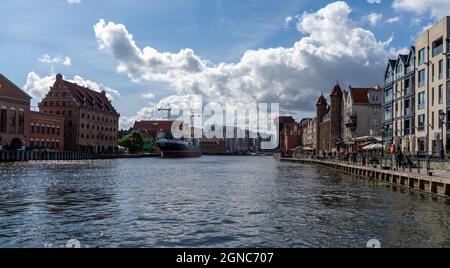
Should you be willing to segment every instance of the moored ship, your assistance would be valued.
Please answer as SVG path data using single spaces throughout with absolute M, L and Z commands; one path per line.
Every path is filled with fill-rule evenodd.
M 176 139 L 172 137 L 172 135 L 165 134 L 158 138 L 157 145 L 161 153 L 161 157 L 166 158 L 184 158 L 201 157 L 202 155 L 201 149 L 195 139 Z

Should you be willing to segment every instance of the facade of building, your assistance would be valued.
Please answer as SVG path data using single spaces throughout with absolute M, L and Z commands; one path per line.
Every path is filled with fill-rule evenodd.
M 382 122 L 382 96 L 383 94 L 381 88 L 377 86 L 372 88 L 356 88 L 350 87 L 349 90 L 344 93 L 344 125 L 345 125 L 343 138 L 346 145 L 351 145 L 353 141 L 358 140 L 356 138 L 381 136 Z M 350 153 L 350 146 L 346 146 L 346 151 Z
M 383 98 L 382 104 L 383 114 L 383 126 L 384 130 L 383 132 L 384 140 L 391 142 L 393 138 L 393 104 L 395 73 L 395 68 L 397 64 L 397 60 L 389 59 L 387 65 L 384 77 Z
M 202 152 L 202 154 L 209 155 L 214 155 L 227 154 L 227 147 L 226 140 L 224 139 L 212 138 L 214 139 L 201 139 L 200 144 Z
M 30 103 L 31 97 L 21 89 L 0 73 L 0 150 L 12 149 L 13 150 L 29 148 L 29 128 L 27 127 L 30 123 Z
M 61 115 L 65 118 L 64 133 L 64 149 L 68 151 L 75 151 L 95 153 L 117 152 L 117 136 L 119 119 L 120 115 L 116 111 L 106 96 L 104 91 L 100 93 L 82 86 L 63 80 L 63 75 L 57 74 L 55 83 L 39 104 L 39 108 L 41 112 L 51 114 Z
M 29 146 L 30 150 L 41 150 L 64 151 L 64 116 L 60 115 L 37 112 L 31 112 L 29 130 L 30 136 L 29 142 Z
M 317 127 L 316 118 L 308 118 L 301 121 L 302 131 L 302 147 L 303 151 L 315 152 L 317 148 Z
M 413 142 L 415 138 L 415 87 L 415 47 L 411 47 L 408 55 L 399 55 L 396 64 L 394 76 L 393 93 L 393 97 L 392 122 L 393 120 L 392 142 L 405 153 L 409 154 L 414 150 L 413 146 L 415 142 Z
M 302 142 L 302 127 L 300 123 L 296 122 L 286 125 L 282 132 L 281 138 L 283 139 L 283 144 L 282 151 L 287 152 L 292 151 L 300 147 Z
M 136 121 L 132 129 L 137 131 L 141 134 L 144 139 L 150 139 L 154 141 L 156 141 L 158 137 L 159 133 L 163 132 L 164 133 L 171 133 L 172 123 L 173 125 L 174 121 L 162 120 L 148 120 L 144 121 Z
M 283 148 L 285 147 L 284 144 L 285 141 L 282 135 L 283 135 L 283 130 L 290 124 L 295 123 L 295 119 L 291 116 L 281 116 L 275 119 L 275 124 L 278 128 L 279 138 L 279 145 L 277 149 L 279 152 Z
M 449 72 L 450 64 L 449 57 L 450 17 L 446 17 L 435 25 L 420 35 L 416 40 L 416 88 L 415 97 L 416 101 L 415 114 L 415 119 L 417 142 L 415 150 L 418 154 L 437 155 L 441 152 L 450 149 L 449 142 L 450 138 L 448 114 L 450 110 L 449 85 Z
M 330 105 L 328 105 L 327 101 L 323 95 L 320 97 L 316 106 L 317 108 L 317 154 L 327 154 L 334 153 L 340 150 L 338 144 L 342 141 L 343 119 L 343 92 L 340 86 L 337 83 L 330 95 Z

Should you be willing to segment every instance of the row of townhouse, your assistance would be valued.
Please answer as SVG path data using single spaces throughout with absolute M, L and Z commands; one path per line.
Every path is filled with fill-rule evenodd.
M 389 59 L 384 77 L 383 98 L 383 133 L 386 143 L 393 143 L 400 149 L 408 154 L 421 155 L 438 155 L 442 157 L 450 152 L 450 122 L 449 118 L 450 106 L 450 17 L 446 17 L 417 37 L 415 45 L 410 47 L 408 54 L 400 55 L 395 59 Z

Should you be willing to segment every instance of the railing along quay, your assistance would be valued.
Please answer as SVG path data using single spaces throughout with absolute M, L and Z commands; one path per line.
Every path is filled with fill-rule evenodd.
M 143 158 L 158 157 L 161 155 L 158 153 L 153 153 L 131 154 L 96 154 L 76 152 L 50 152 L 28 151 L 0 151 L 0 162 L 10 162 L 33 161 L 44 161 L 48 160 L 52 161 L 69 160 L 91 160 L 106 159 L 129 158 Z
M 306 164 L 316 164 L 340 170 L 350 174 L 366 177 L 370 179 L 378 180 L 392 184 L 405 187 L 416 190 L 438 195 L 444 197 L 450 197 L 450 172 L 448 177 L 435 176 L 431 176 L 428 174 L 423 174 L 404 171 L 385 170 L 368 166 L 356 166 L 347 163 L 313 159 L 291 158 L 281 158 L 281 161 Z

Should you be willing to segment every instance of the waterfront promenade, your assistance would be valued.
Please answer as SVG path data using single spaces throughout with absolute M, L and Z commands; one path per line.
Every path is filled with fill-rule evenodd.
M 427 170 L 419 168 L 406 170 L 387 170 L 380 167 L 372 166 L 351 164 L 350 162 L 301 158 L 280 158 L 281 161 L 285 161 L 304 164 L 308 164 L 321 165 L 355 175 L 362 176 L 371 179 L 379 180 L 396 185 L 410 188 L 415 190 L 422 191 L 444 197 L 450 197 L 450 172 L 442 170 L 440 171 L 433 171 L 433 174 L 427 173 Z

